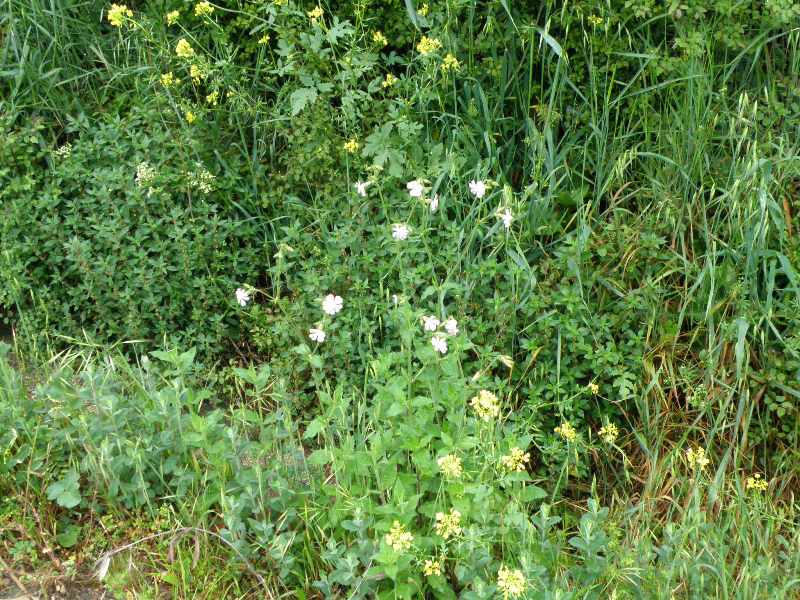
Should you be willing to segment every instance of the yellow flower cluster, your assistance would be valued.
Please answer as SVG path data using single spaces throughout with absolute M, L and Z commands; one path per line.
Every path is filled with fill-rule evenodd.
M 604 24 L 604 19 L 601 17 L 596 15 L 592 15 L 587 18 L 587 19 L 590 24 L 594 27 L 598 27 Z
M 171 26 L 178 22 L 180 15 L 180 10 L 174 10 L 166 14 L 166 21 L 168 26 Z
M 425 559 L 423 566 L 423 575 L 428 576 L 441 575 L 442 571 L 442 563 L 441 559 L 437 559 L 433 560 L 429 559 Z
M 168 72 L 161 75 L 160 79 L 161 83 L 164 87 L 170 87 L 178 82 L 173 73 L 172 72 Z
M 601 428 L 598 433 L 601 438 L 608 444 L 613 444 L 616 440 L 619 434 L 619 430 L 617 426 L 613 423 L 608 423 Z
M 323 9 L 319 6 L 306 13 L 311 20 L 313 24 L 314 23 L 323 16 Z
M 587 385 L 587 387 L 592 395 L 598 395 L 599 393 L 599 386 L 596 382 L 592 382 Z
M 188 124 L 191 124 L 195 122 L 197 117 L 196 117 L 195 113 L 188 109 L 185 113 L 185 118 Z
M 107 11 L 107 19 L 110 24 L 115 27 L 121 27 L 123 24 L 126 18 L 133 18 L 133 11 L 123 4 L 112 4 Z
M 511 598 L 516 598 L 520 596 L 524 593 L 526 586 L 526 582 L 523 573 L 519 570 L 513 570 L 501 565 L 498 574 L 497 585 L 503 596 L 504 600 Z
M 427 16 L 429 12 L 429 7 L 428 3 L 424 3 L 417 11 L 417 13 L 421 16 Z
M 766 480 L 762 478 L 761 473 L 755 473 L 754 475 L 746 478 L 745 485 L 746 490 L 750 491 L 763 492 L 768 489 L 768 484 Z
M 437 534 L 445 540 L 451 537 L 461 535 L 462 529 L 460 525 L 461 513 L 455 509 L 451 509 L 449 513 L 444 513 L 440 512 L 436 513 L 435 518 L 436 522 L 434 527 Z
M 574 442 L 577 438 L 577 432 L 574 428 L 569 421 L 564 421 L 561 425 L 556 427 L 554 430 L 554 432 L 562 437 L 565 441 L 570 442 Z
M 691 468 L 702 470 L 710 463 L 703 448 L 690 448 L 686 450 L 686 458 L 688 463 Z
M 495 394 L 487 390 L 481 390 L 478 395 L 472 398 L 470 404 L 475 411 L 479 418 L 487 422 L 499 416 L 500 410 L 499 402 Z
M 352 154 L 358 151 L 360 144 L 353 138 L 349 139 L 343 146 L 344 150 Z
M 397 76 L 396 78 L 392 73 L 387 73 L 387 74 L 384 80 L 381 84 L 383 88 L 388 88 L 394 85 L 398 80 Z
M 438 39 L 434 38 L 430 38 L 427 36 L 423 36 L 416 46 L 417 51 L 424 56 L 425 56 L 441 48 L 441 43 Z
M 207 73 L 197 64 L 192 64 L 190 67 L 190 75 L 192 79 L 195 84 L 199 84 L 201 81 L 207 77 Z
M 201 17 L 211 15 L 214 11 L 214 7 L 207 1 L 203 0 L 195 5 L 194 12 L 195 16 Z
M 500 462 L 501 466 L 510 472 L 524 472 L 526 463 L 529 463 L 531 454 L 523 452 L 519 447 L 513 447 L 508 455 L 505 455 L 500 458 Z
M 455 455 L 449 454 L 439 458 L 437 461 L 439 468 L 446 478 L 451 479 L 456 479 L 460 477 L 463 471 L 461 459 Z
M 266 32 L 260 39 L 259 37 L 258 44 L 261 45 L 266 45 L 270 40 L 270 35 Z
M 206 96 L 206 102 L 211 105 L 213 106 L 217 106 L 219 97 L 219 91 L 214 91 Z
M 182 38 L 177 42 L 175 50 L 176 54 L 179 58 L 189 59 L 195 55 L 195 51 L 191 45 L 188 41 Z
M 398 521 L 394 521 L 391 529 L 384 538 L 386 542 L 390 547 L 397 552 L 404 552 L 410 549 L 414 538 L 412 534 L 406 530 Z
M 441 67 L 443 71 L 458 71 L 460 68 L 460 64 L 456 57 L 452 53 L 448 53 L 443 60 Z
M 372 41 L 379 46 L 384 47 L 388 45 L 388 40 L 382 32 L 378 30 L 373 33 L 372 37 Z

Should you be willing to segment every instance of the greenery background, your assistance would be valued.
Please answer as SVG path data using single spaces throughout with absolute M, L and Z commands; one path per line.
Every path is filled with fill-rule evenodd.
M 159 577 L 135 577 L 116 560 L 111 571 L 116 588 L 187 595 L 261 593 L 241 557 L 268 575 L 269 589 L 302 597 L 489 597 L 497 592 L 497 567 L 508 563 L 526 574 L 528 597 L 795 597 L 797 462 L 798 458 L 797 218 L 798 4 L 782 1 L 513 3 L 504 1 L 328 2 L 312 20 L 313 3 L 227 0 L 196 16 L 194 2 L 131 2 L 132 17 L 113 27 L 105 1 L 6 0 L 2 12 L 0 187 L 2 248 L 0 306 L 14 333 L 13 359 L 3 358 L 1 487 L 8 495 L 2 520 L 28 532 L 1 534 L 12 564 L 36 563 L 53 535 L 80 574 L 105 547 L 103 518 L 116 521 L 121 539 L 190 524 L 219 532 L 232 547 L 203 536 L 203 569 L 190 555 L 169 563 L 166 543 L 152 551 Z M 419 322 L 422 315 L 455 316 L 461 330 L 444 358 L 434 354 Z M 456 543 L 429 532 L 435 513 L 456 505 L 469 526 Z M 490 428 L 474 417 L 467 402 L 482 388 L 502 398 L 502 420 Z M 434 459 L 451 451 L 462 453 L 470 485 L 443 481 Z M 390 552 L 381 540 L 396 519 L 415 532 L 415 554 Z M 491 466 L 513 446 L 532 454 L 525 476 L 498 473 Z M 441 199 L 436 213 L 405 189 L 415 178 Z M 318 301 L 331 290 L 345 298 L 342 314 L 324 318 Z M 441 577 L 423 577 L 422 560 L 441 554 L 447 567 Z M 686 449 L 704 448 L 712 462 L 699 472 L 686 463 Z M 581 435 L 567 444 L 553 430 L 567 420 Z M 597 430 L 612 422 L 622 431 L 613 444 L 604 443 Z M 473 178 L 489 181 L 488 195 L 476 199 L 467 188 Z M 423 35 L 439 40 L 442 47 L 425 56 L 417 47 Z M 409 241 L 392 240 L 391 225 L 409 223 Z M 318 346 L 306 334 L 320 322 L 329 338 Z M 184 59 L 174 52 L 179 39 L 188 40 L 196 54 Z M 252 289 L 253 302 L 240 308 L 233 291 Z M 502 206 L 515 214 L 507 231 L 495 214 Z M 769 482 L 764 492 L 746 488 L 755 473 Z M 358 196 L 353 184 L 368 180 L 368 197 Z

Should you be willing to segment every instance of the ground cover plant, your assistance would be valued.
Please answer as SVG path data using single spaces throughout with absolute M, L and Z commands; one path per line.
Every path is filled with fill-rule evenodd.
M 6 0 L 0 13 L 0 211 L 0 313 L 10 334 L 0 353 L 0 564 L 14 586 L 92 584 L 120 597 L 483 598 L 790 598 L 799 596 L 797 510 L 800 341 L 797 330 L 798 33 L 800 6 L 787 1 L 514 3 L 503 0 L 184 1 Z

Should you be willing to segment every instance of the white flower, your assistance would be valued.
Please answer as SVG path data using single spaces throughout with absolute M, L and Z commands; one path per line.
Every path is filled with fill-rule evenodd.
M 496 216 L 501 219 L 505 228 L 509 229 L 514 219 L 514 216 L 509 208 L 506 208 L 501 211 L 498 211 Z
M 458 323 L 455 318 L 449 317 L 444 323 L 445 329 L 449 335 L 453 336 L 459 334 Z
M 407 189 L 410 195 L 417 198 L 422 197 L 424 190 L 424 186 L 420 180 L 412 180 L 407 183 Z
M 355 187 L 358 195 L 365 197 L 367 196 L 367 187 L 371 184 L 368 182 L 364 182 L 360 181 L 355 184 Z
M 433 346 L 434 350 L 442 354 L 446 354 L 448 350 L 447 342 L 446 338 L 440 335 L 434 335 L 431 339 L 431 345 Z
M 440 320 L 434 316 L 423 316 L 423 322 L 424 330 L 433 332 L 438 328 L 440 324 Z
M 485 195 L 486 191 L 486 186 L 484 182 L 480 180 L 473 180 L 469 182 L 469 188 L 471 193 L 476 197 L 480 199 Z
M 238 288 L 235 292 L 236 299 L 240 306 L 245 307 L 250 300 L 250 293 L 246 290 L 242 288 Z
M 326 337 L 326 333 L 322 329 L 316 328 L 309 328 L 309 338 L 313 341 L 319 343 L 323 343 Z
M 325 313 L 332 316 L 336 314 L 342 310 L 343 306 L 343 299 L 339 296 L 332 294 L 328 294 L 323 300 L 322 304 L 322 308 Z
M 439 204 L 439 194 L 435 194 L 431 199 L 430 204 L 430 210 L 431 212 L 435 212 L 438 208 Z
M 398 241 L 403 241 L 407 239 L 411 230 L 404 224 L 394 224 L 392 227 L 392 238 Z

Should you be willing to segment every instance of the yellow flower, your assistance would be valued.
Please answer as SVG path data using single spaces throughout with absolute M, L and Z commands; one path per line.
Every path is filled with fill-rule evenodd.
M 266 45 L 270 41 L 270 37 L 269 33 L 265 33 L 258 41 L 259 46 L 260 45 Z
M 598 433 L 599 435 L 606 443 L 610 444 L 614 444 L 619 434 L 619 430 L 617 426 L 613 423 L 609 422 L 600 429 Z
M 511 472 L 525 472 L 525 463 L 529 463 L 531 454 L 523 452 L 519 447 L 513 447 L 508 455 L 501 456 L 500 463 L 502 467 Z
M 443 60 L 442 65 L 442 70 L 447 71 L 453 70 L 454 71 L 458 71 L 460 68 L 460 64 L 456 57 L 452 54 L 448 53 Z
M 412 534 L 406 531 L 404 527 L 398 521 L 394 521 L 393 525 L 388 534 L 384 538 L 386 542 L 390 547 L 397 552 L 405 552 L 410 548 L 414 539 Z
M 688 463 L 691 468 L 702 470 L 711 462 L 707 457 L 704 448 L 697 448 L 688 448 L 686 451 L 686 458 Z
M 441 43 L 438 39 L 434 38 L 430 38 L 424 35 L 419 42 L 416 47 L 417 51 L 424 56 L 425 56 L 437 50 L 441 47 Z
M 194 12 L 195 16 L 201 17 L 211 15 L 214 11 L 214 7 L 207 1 L 203 0 L 195 5 Z
M 511 570 L 504 566 L 501 566 L 498 573 L 497 586 L 502 593 L 504 600 L 511 598 L 516 598 L 522 595 L 526 588 L 526 582 L 523 573 L 519 570 Z
M 425 559 L 423 567 L 423 575 L 428 576 L 441 575 L 442 569 L 442 563 L 441 559 L 437 559 L 433 560 L 429 559 Z
M 372 41 L 379 46 L 384 47 L 388 45 L 388 41 L 384 34 L 380 31 L 375 31 L 372 36 Z
M 599 393 L 599 386 L 596 382 L 592 382 L 587 385 L 587 387 L 592 395 L 598 395 Z
M 178 22 L 180 15 L 180 10 L 174 10 L 166 14 L 166 21 L 168 26 L 171 26 Z
M 196 118 L 196 117 L 195 113 L 189 110 L 188 109 L 185 113 L 185 118 L 188 124 L 191 124 L 195 122 Z
M 218 91 L 214 91 L 206 96 L 206 102 L 211 105 L 215 107 L 218 103 L 219 96 L 219 92 Z
M 352 138 L 346 142 L 343 147 L 346 151 L 352 154 L 358 151 L 360 144 L 354 139 L 356 138 Z
M 436 522 L 434 527 L 437 534 L 445 540 L 451 537 L 461 535 L 462 529 L 460 525 L 461 513 L 455 509 L 451 509 L 449 513 L 444 513 L 440 512 L 436 513 L 435 518 Z
M 499 416 L 500 408 L 497 397 L 491 392 L 487 390 L 481 390 L 478 395 L 472 398 L 470 403 L 479 418 L 487 422 Z
M 112 26 L 117 27 L 121 27 L 123 24 L 126 18 L 133 18 L 133 11 L 123 4 L 112 4 L 107 11 L 107 19 Z
M 190 67 L 190 75 L 192 79 L 195 84 L 199 84 L 202 79 L 206 78 L 207 75 L 200 66 L 196 64 L 192 64 Z
M 564 440 L 570 443 L 575 441 L 577 438 L 577 433 L 576 431 L 569 421 L 564 421 L 562 424 L 554 429 L 554 432 L 561 436 Z
M 767 481 L 763 479 L 760 473 L 755 473 L 754 475 L 747 478 L 745 483 L 745 487 L 747 491 L 763 492 L 768 489 L 768 485 Z
M 439 467 L 444 476 L 449 479 L 456 479 L 460 477 L 463 471 L 461 459 L 455 455 L 449 454 L 439 458 L 437 461 Z
M 381 84 L 383 88 L 387 88 L 393 86 L 398 80 L 397 76 L 396 78 L 392 73 L 387 73 L 387 74 L 384 80 Z
M 177 42 L 175 50 L 176 54 L 178 57 L 187 59 L 192 57 L 195 55 L 195 51 L 189 42 L 182 38 Z
M 308 17 L 311 19 L 312 23 L 314 23 L 323 16 L 323 9 L 319 6 L 318 6 L 312 10 L 307 12 Z
M 174 76 L 173 72 L 169 72 L 161 75 L 160 79 L 161 83 L 164 87 L 169 87 L 179 82 Z
M 417 14 L 421 16 L 426 16 L 429 12 L 429 7 L 428 3 L 425 3 L 417 10 Z
M 592 15 L 587 18 L 587 19 L 590 24 L 594 27 L 598 27 L 604 24 L 604 19 L 601 17 L 596 15 Z

